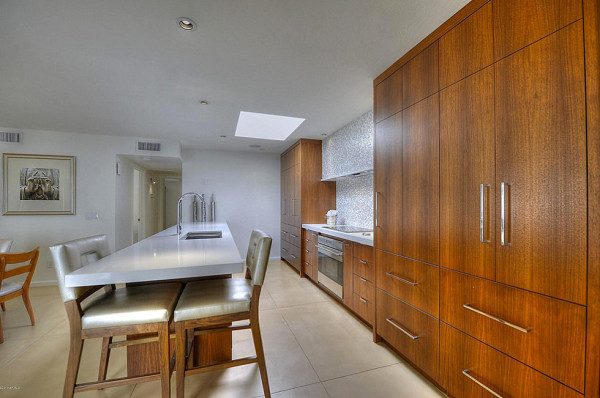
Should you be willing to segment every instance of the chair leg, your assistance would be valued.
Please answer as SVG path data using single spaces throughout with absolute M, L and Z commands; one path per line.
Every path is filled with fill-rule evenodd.
M 22 298 L 30 318 L 32 326 L 33 325 L 35 325 L 35 319 L 33 309 L 30 300 L 28 291 L 23 291 L 22 296 Z
M 161 323 L 158 331 L 159 359 L 159 365 L 161 381 L 162 398 L 170 398 L 170 379 L 171 375 L 170 370 L 170 339 L 169 326 L 168 322 Z
M 176 344 L 176 388 L 177 398 L 184 398 L 184 386 L 185 380 L 186 360 L 187 338 L 187 332 L 184 326 L 184 322 L 175 322 Z
M 5 303 L 3 302 L 1 303 L 0 303 L 2 311 L 6 311 Z
M 258 312 L 253 312 L 251 315 L 251 329 L 257 357 L 260 374 L 264 392 L 265 398 L 269 398 L 271 397 L 267 373 L 265 358 L 263 348 L 261 335 L 259 323 L 258 318 Z
M 75 385 L 76 383 L 79 369 L 84 341 L 81 337 L 81 333 L 78 333 L 78 336 L 71 336 L 71 344 L 69 354 L 65 381 L 63 393 L 63 398 L 73 398 Z
M 0 317 L 0 343 L 1 345 L 4 341 L 3 331 L 1 319 Z
M 112 337 L 104 337 L 102 344 L 101 355 L 99 368 L 98 381 L 102 381 L 106 380 L 106 377 L 109 360 L 110 354 L 110 350 L 109 346 L 112 342 Z

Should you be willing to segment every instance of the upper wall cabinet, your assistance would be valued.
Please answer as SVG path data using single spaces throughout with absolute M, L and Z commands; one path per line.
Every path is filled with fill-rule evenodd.
M 494 36 L 495 58 L 498 60 L 548 35 L 577 20 L 582 18 L 582 0 L 494 0 L 493 4 L 494 24 Z
M 401 71 L 399 69 L 375 87 L 375 121 L 376 123 L 402 110 L 402 78 Z
M 438 66 L 438 42 L 436 41 L 412 59 L 401 68 L 402 74 L 403 108 L 407 108 L 419 101 L 439 91 Z
M 492 64 L 494 60 L 493 45 L 493 32 L 492 3 L 489 2 L 450 31 L 439 40 L 439 50 L 440 66 L 439 75 L 441 88 L 446 87 Z

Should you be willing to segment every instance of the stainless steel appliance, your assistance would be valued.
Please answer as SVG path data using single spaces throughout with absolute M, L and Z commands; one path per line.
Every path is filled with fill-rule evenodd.
M 343 242 L 338 240 L 322 236 L 318 236 L 318 283 L 330 291 L 338 297 L 343 298 Z

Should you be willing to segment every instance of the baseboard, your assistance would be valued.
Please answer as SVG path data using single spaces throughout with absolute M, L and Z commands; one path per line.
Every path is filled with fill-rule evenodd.
M 53 286 L 57 286 L 58 284 L 56 280 L 45 280 L 43 281 L 32 281 L 30 285 L 30 286 L 35 287 Z
M 281 260 L 281 257 L 279 256 L 272 256 L 274 257 L 270 257 L 269 260 Z

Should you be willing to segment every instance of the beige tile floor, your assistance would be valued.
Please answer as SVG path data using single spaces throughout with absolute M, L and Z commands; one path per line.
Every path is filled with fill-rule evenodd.
M 443 397 L 444 395 L 383 344 L 373 344 L 371 330 L 308 280 L 299 278 L 298 274 L 282 261 L 271 261 L 261 296 L 260 319 L 270 384 L 273 396 L 278 398 L 427 397 Z M 56 287 L 40 287 L 30 289 L 37 323 L 34 327 L 30 326 L 28 316 L 20 299 L 7 302 L 7 311 L 1 314 L 6 343 L 0 345 L 0 397 L 38 397 L 49 398 L 61 396 L 69 344 L 68 339 L 69 333 L 66 315 Z M 192 376 L 186 379 L 186 397 L 260 397 L 263 393 L 256 364 Z M 76 397 L 129 398 L 161 397 L 158 381 L 142 384 L 77 394 Z M 91 340 L 84 345 L 79 381 L 91 381 L 96 377 L 99 362 L 100 340 Z M 234 357 L 254 354 L 250 331 L 234 332 Z M 109 377 L 125 376 L 125 351 L 116 349 L 111 355 Z

